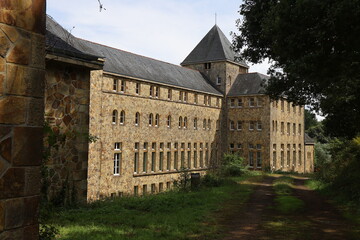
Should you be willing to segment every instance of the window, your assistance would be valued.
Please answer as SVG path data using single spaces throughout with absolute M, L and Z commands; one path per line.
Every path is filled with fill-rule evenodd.
M 194 94 L 194 104 L 197 104 L 198 102 L 198 95 L 196 94 Z
M 296 135 L 296 125 L 297 124 L 293 123 L 293 135 Z
M 184 92 L 184 96 L 183 101 L 186 102 L 187 102 L 188 98 L 188 93 L 186 92 Z
M 256 98 L 253 97 L 249 98 L 249 107 L 255 107 L 255 99 Z
M 143 185 L 143 193 L 142 191 L 143 195 L 145 195 L 147 194 L 147 185 Z
M 124 80 L 119 81 L 121 82 L 120 91 L 120 92 L 124 93 L 126 88 L 126 81 Z
M 160 87 L 155 87 L 155 97 L 158 98 L 160 97 Z
M 135 149 L 134 162 L 134 173 L 138 173 L 139 171 L 139 142 L 137 142 L 135 143 L 135 147 L 134 151 Z
M 259 97 L 258 99 L 257 97 L 257 106 L 260 107 L 263 105 L 263 99 Z
M 217 76 L 216 80 L 216 84 L 219 85 L 221 85 L 221 79 L 222 81 L 221 77 Z
M 194 118 L 194 128 L 196 131 L 197 127 L 197 118 Z
M 187 168 L 190 169 L 191 167 L 191 152 L 188 148 L 187 157 Z
M 250 131 L 254 130 L 255 122 L 254 121 L 250 121 L 249 124 L 249 129 Z
M 114 163 L 113 174 L 116 175 L 120 175 L 120 167 L 121 157 L 121 153 L 114 153 Z
M 125 112 L 123 111 L 121 111 L 120 116 L 120 125 L 124 125 L 125 123 Z
M 153 97 L 154 91 L 154 87 L 152 86 L 150 86 L 149 91 L 149 97 Z
M 171 182 L 166 182 L 166 186 L 168 190 L 171 188 Z
M 194 143 L 194 151 L 193 155 L 194 153 L 194 158 L 193 167 L 196 168 L 198 167 L 197 162 L 197 145 L 198 144 Z
M 207 129 L 210 130 L 211 128 L 211 121 L 212 120 L 208 119 Z
M 293 154 L 293 165 L 295 168 L 296 164 L 296 152 L 294 149 Z
M 113 110 L 112 115 L 112 124 L 117 124 L 118 113 L 117 110 Z
M 175 151 L 174 154 L 174 169 L 178 170 L 178 151 Z
M 140 83 L 136 83 L 136 94 L 139 95 L 140 95 L 140 85 L 141 87 Z
M 188 117 L 184 117 L 183 128 L 186 129 L 187 129 L 187 123 L 188 125 L 187 118 Z
M 135 126 L 139 126 L 140 122 L 140 115 L 138 111 L 135 115 Z
M 156 159 L 156 152 L 154 148 L 153 151 L 151 153 L 151 171 L 153 172 L 155 171 Z
M 166 162 L 167 166 L 166 167 L 167 171 L 169 171 L 171 167 L 171 154 L 170 149 L 169 147 L 167 154 L 167 158 Z
M 199 161 L 200 163 L 200 168 L 203 168 L 204 167 L 203 156 L 202 145 L 201 147 L 202 143 L 200 143 L 200 153 L 199 151 L 200 157 Z
M 242 98 L 239 98 L 238 101 L 238 106 L 237 104 L 238 108 L 242 108 L 243 107 L 243 103 Z
M 240 143 L 237 144 L 237 149 L 242 149 L 242 144 Z
M 284 152 L 282 148 L 281 153 L 281 167 L 285 166 L 284 165 Z
M 287 110 L 290 114 L 290 102 L 287 102 Z
M 179 91 L 179 101 L 182 101 L 183 99 L 183 92 L 181 91 Z
M 220 99 L 218 97 L 216 100 L 216 107 L 219 107 L 220 103 Z
M 237 130 L 240 131 L 242 130 L 242 121 L 237 121 Z
M 155 126 L 158 127 L 159 125 L 159 114 L 156 114 L 155 119 Z
M 299 124 L 298 130 L 298 134 L 301 135 L 301 130 L 302 132 L 301 125 L 302 124 Z
M 254 152 L 253 151 L 249 151 L 249 166 L 252 167 L 254 166 Z
M 299 159 L 298 162 L 299 162 L 298 165 L 301 165 L 302 163 L 302 154 L 300 149 L 298 152 L 299 157 L 297 158 Z
M 293 104 L 292 106 L 293 108 L 293 112 L 295 115 L 296 111 L 296 105 Z
M 134 195 L 137 196 L 138 196 L 138 186 L 134 186 Z
M 276 162 L 277 158 L 277 155 L 275 149 L 273 152 L 273 168 L 276 168 L 276 164 L 277 160 Z
M 118 80 L 117 79 L 113 79 L 113 91 L 116 91 L 114 92 L 118 91 Z
M 168 100 L 172 100 L 172 90 L 170 89 L 168 89 L 168 98 L 167 96 Z
M 209 95 L 207 99 L 208 106 L 211 106 L 211 97 Z
M 257 130 L 260 131 L 262 130 L 262 122 L 261 121 L 257 121 Z
M 167 118 L 167 127 L 170 128 L 171 126 L 171 118 L 170 114 Z
M 284 109 L 284 100 L 281 100 L 281 110 L 283 113 Z
M 183 149 L 181 149 L 181 154 L 180 169 L 186 168 L 185 167 L 185 153 Z
M 163 182 L 159 183 L 159 192 L 162 192 L 163 190 L 163 183 L 161 183 Z
M 122 150 L 121 147 L 121 143 L 119 142 L 115 142 L 114 146 L 114 150 L 117 151 Z
M 206 105 L 207 103 L 207 97 L 208 96 L 204 95 L 204 100 L 203 105 Z
M 230 130 L 235 130 L 235 126 L 234 121 L 230 120 Z
M 281 134 L 284 134 L 284 122 L 281 122 Z
M 206 127 L 206 119 L 204 119 L 203 122 L 203 128 L 205 131 Z
M 230 99 L 230 107 L 233 108 L 235 107 L 235 99 Z
M 156 187 L 155 184 L 151 184 L 151 192 L 153 195 L 156 191 Z
M 261 168 L 262 166 L 262 158 L 261 151 L 257 151 L 256 153 L 257 161 L 257 168 Z
M 153 124 L 153 115 L 151 112 L 149 115 L 149 126 L 152 126 Z
M 147 157 L 148 151 L 147 153 L 148 143 L 146 142 L 144 143 L 143 162 L 143 169 L 142 169 L 145 174 L 147 171 L 147 161 L 148 155 Z
M 211 69 L 211 63 L 205 63 L 204 66 L 205 69 Z
M 290 123 L 288 121 L 287 126 L 287 135 L 290 135 Z
M 229 147 L 231 150 L 234 149 L 234 143 L 230 143 Z
M 290 144 L 287 144 L 287 167 L 291 166 L 290 165 Z
M 183 123 L 182 122 L 182 117 L 181 116 L 179 117 L 178 128 L 181 129 Z

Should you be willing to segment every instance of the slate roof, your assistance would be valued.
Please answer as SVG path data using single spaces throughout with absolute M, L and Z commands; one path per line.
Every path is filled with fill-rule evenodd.
M 315 140 L 309 136 L 309 135 L 305 133 L 305 137 L 304 141 L 306 145 L 314 145 L 315 144 Z
M 270 78 L 267 76 L 256 72 L 254 73 L 239 74 L 235 80 L 231 88 L 228 93 L 228 96 L 253 95 L 258 94 L 264 94 L 265 90 L 263 86 L 263 83 L 267 81 Z
M 248 66 L 245 62 L 236 60 L 238 59 L 235 58 L 239 56 L 232 50 L 230 42 L 221 30 L 216 24 L 205 36 L 192 51 L 185 59 L 180 65 L 185 65 L 197 63 L 201 63 L 215 61 L 221 61 L 226 60 L 230 61 L 235 62 L 243 66 L 248 67 Z
M 105 72 L 113 73 L 145 80 L 151 81 L 155 83 L 161 83 L 183 88 L 185 88 L 212 94 L 222 95 L 219 91 L 209 84 L 204 75 L 197 71 L 146 57 L 110 47 L 77 38 L 72 35 L 52 19 L 48 17 L 47 20 L 47 46 L 54 44 L 54 39 L 60 39 L 64 41 L 60 43 L 55 43 L 56 48 L 59 48 L 79 55 L 83 54 L 93 56 L 100 56 L 105 58 L 104 69 Z

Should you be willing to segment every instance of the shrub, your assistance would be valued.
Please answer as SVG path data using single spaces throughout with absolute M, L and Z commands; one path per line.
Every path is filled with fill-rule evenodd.
M 217 187 L 223 184 L 224 180 L 224 179 L 219 176 L 218 174 L 210 172 L 209 172 L 204 176 L 202 177 L 201 181 L 201 185 L 207 187 Z
M 222 165 L 220 169 L 220 171 L 223 176 L 239 176 L 246 172 L 248 170 L 247 169 L 244 163 L 244 159 L 236 154 L 224 154 Z

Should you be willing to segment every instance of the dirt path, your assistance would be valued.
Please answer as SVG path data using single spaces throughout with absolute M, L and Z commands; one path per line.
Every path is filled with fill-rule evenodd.
M 310 190 L 304 186 L 305 179 L 301 178 L 294 178 L 294 186 L 292 195 L 303 201 L 305 206 L 303 210 L 292 214 L 280 214 L 274 207 L 274 200 L 276 196 L 273 189 L 272 184 L 276 177 L 266 176 L 261 183 L 254 183 L 256 186 L 248 201 L 242 207 L 234 203 L 226 211 L 233 211 L 221 222 L 226 230 L 226 236 L 222 240 L 234 240 L 238 239 L 245 240 L 274 240 L 278 239 L 291 240 L 344 240 L 357 239 L 352 233 L 354 229 L 354 225 L 352 225 L 339 214 L 335 208 L 315 192 Z

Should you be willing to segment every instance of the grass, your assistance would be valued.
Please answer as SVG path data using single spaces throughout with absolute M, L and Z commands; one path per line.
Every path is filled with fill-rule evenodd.
M 275 192 L 277 196 L 274 200 L 276 205 L 275 208 L 281 213 L 285 214 L 289 214 L 297 212 L 304 208 L 304 202 L 296 197 L 292 196 L 291 197 L 293 180 L 291 177 L 286 176 L 282 176 L 275 180 L 273 184 Z
M 107 239 L 139 239 L 143 240 L 150 239 L 215 239 L 219 237 L 220 227 L 217 223 L 214 212 L 217 212 L 223 208 L 225 202 L 235 200 L 239 202 L 245 202 L 252 191 L 253 186 L 250 184 L 238 184 L 235 182 L 245 181 L 250 176 L 243 176 L 226 181 L 220 187 L 207 188 L 203 188 L 198 191 L 191 192 L 171 191 L 155 195 L 150 195 L 142 197 L 127 197 L 95 202 L 77 208 L 57 210 L 50 220 L 50 222 L 59 228 L 60 232 L 58 239 L 69 239 L 73 240 L 82 239 L 94 239 L 98 240 Z M 256 179 L 260 179 L 259 175 L 251 178 Z

